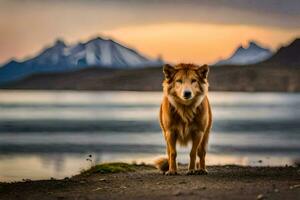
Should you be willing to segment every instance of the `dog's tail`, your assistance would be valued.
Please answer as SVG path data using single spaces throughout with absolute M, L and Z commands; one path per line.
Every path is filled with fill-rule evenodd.
M 169 170 L 169 163 L 167 158 L 158 158 L 158 159 L 154 161 L 154 164 L 156 168 L 163 172 L 165 172 Z

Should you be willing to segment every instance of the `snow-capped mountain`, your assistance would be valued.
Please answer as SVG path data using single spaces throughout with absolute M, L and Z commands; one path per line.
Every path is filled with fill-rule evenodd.
M 233 54 L 233 55 L 226 59 L 218 61 L 215 65 L 240 65 L 253 64 L 261 62 L 267 59 L 272 56 L 272 53 L 270 49 L 264 48 L 256 44 L 254 41 L 250 41 L 248 45 L 248 47 L 244 48 L 242 45 L 236 49 L 236 50 Z
M 37 56 L 22 62 L 18 62 L 13 60 L 0 68 L 0 83 L 3 83 L 21 79 L 27 76 L 38 73 L 51 73 L 71 71 L 88 67 L 124 68 L 138 68 L 156 66 L 162 65 L 163 63 L 160 59 L 154 60 L 147 58 L 139 53 L 116 42 L 110 39 L 104 39 L 97 37 L 85 43 L 80 43 L 73 45 L 67 45 L 61 40 L 57 40 L 53 46 L 45 49 Z

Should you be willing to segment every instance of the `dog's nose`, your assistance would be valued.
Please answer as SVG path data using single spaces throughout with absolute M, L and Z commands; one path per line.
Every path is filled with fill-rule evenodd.
M 189 91 L 184 91 L 184 98 L 187 99 L 191 98 L 191 92 Z

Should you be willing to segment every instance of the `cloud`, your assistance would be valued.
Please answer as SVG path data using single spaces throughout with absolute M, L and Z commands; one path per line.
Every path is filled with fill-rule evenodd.
M 58 7 L 63 7 L 66 11 L 65 15 L 69 14 L 71 9 L 80 10 L 89 17 L 89 12 L 98 12 L 98 15 L 92 15 L 98 19 L 100 24 L 104 24 L 105 28 L 109 26 L 130 25 L 149 23 L 152 24 L 163 22 L 194 22 L 224 24 L 232 24 L 253 25 L 292 29 L 300 27 L 300 1 L 296 0 L 287 0 L 283 1 L 275 0 L 190 0 L 46 0 L 42 1 L 34 0 L 4 0 L 0 1 L 3 12 L 6 6 L 18 7 L 22 7 L 30 9 L 30 6 L 44 8 L 57 8 L 58 11 L 65 12 Z M 113 20 L 110 24 L 103 21 L 112 16 L 110 14 L 104 15 L 100 14 L 103 12 L 107 13 L 107 11 L 116 16 L 111 18 Z M 22 8 L 21 12 L 16 14 L 22 15 Z M 55 15 L 55 10 L 52 11 Z M 61 13 L 62 17 L 64 13 Z

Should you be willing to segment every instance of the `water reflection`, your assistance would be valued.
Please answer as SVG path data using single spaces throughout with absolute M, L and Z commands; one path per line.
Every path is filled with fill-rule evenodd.
M 165 154 L 165 145 L 157 119 L 160 100 L 162 94 L 158 92 L 72 92 L 0 91 L 0 175 L 1 181 L 10 181 L 28 179 L 62 178 L 73 175 L 95 163 L 119 161 L 152 163 L 154 159 Z M 262 93 L 235 93 L 213 92 L 209 94 L 213 109 L 214 121 L 209 148 L 207 164 L 270 165 L 290 165 L 299 158 L 300 146 L 299 142 L 300 136 L 300 94 Z M 179 148 L 179 162 L 187 163 L 188 159 L 189 148 Z M 92 154 L 92 163 L 86 160 L 89 154 Z

